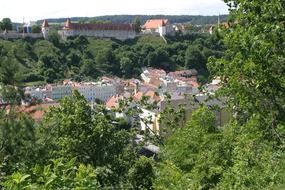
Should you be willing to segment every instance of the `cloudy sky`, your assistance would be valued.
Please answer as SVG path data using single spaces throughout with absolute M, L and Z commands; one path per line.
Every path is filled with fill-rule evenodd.
M 24 17 L 25 21 L 49 18 L 67 17 L 84 16 L 88 17 L 105 15 L 124 14 L 157 14 L 178 15 L 182 14 L 189 15 L 210 15 L 227 14 L 227 7 L 222 0 L 82 0 L 78 1 L 66 0 L 47 0 L 43 1 L 39 0 L 0 0 L 0 5 L 1 9 L 0 14 L 0 20 L 4 17 L 9 17 L 15 22 L 22 22 Z

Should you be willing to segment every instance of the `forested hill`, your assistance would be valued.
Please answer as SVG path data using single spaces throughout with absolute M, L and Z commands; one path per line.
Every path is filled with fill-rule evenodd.
M 22 72 L 20 74 L 22 82 L 55 82 L 66 78 L 70 78 L 77 80 L 95 79 L 99 76 L 108 74 L 126 78 L 137 77 L 141 72 L 141 68 L 146 67 L 162 68 L 168 71 L 193 68 L 197 69 L 201 76 L 198 78 L 204 81 L 208 74 L 206 65 L 209 57 L 213 56 L 217 58 L 223 55 L 224 48 L 219 35 L 199 34 L 190 34 L 183 36 L 176 36 L 171 38 L 167 38 L 167 44 L 162 38 L 153 36 L 144 36 L 136 39 L 123 42 L 111 39 L 106 39 L 86 38 L 82 36 L 65 41 L 61 41 L 56 33 L 49 35 L 49 40 L 35 39 L 0 40 L 0 63 L 1 69 L 5 68 L 10 69 L 12 64 Z
M 199 15 L 195 16 L 189 15 L 106 15 L 108 16 L 87 17 L 72 17 L 71 19 L 74 21 L 88 21 L 92 20 L 103 21 L 109 21 L 113 23 L 130 23 L 137 17 L 140 19 L 141 23 L 145 23 L 145 21 L 149 19 L 164 18 L 168 19 L 171 23 L 190 23 L 194 25 L 217 24 L 218 20 L 218 16 L 203 16 Z M 54 19 L 48 19 L 49 22 L 56 23 L 61 23 L 66 21 L 66 18 L 56 18 Z M 228 15 L 220 15 L 221 22 L 223 22 L 227 20 Z M 37 22 L 42 23 L 43 20 L 40 20 Z

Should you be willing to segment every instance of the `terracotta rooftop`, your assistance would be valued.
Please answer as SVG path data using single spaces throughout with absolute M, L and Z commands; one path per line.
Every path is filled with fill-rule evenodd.
M 107 23 L 103 23 L 93 24 L 87 23 L 89 24 L 72 23 L 70 19 L 67 19 L 66 23 L 65 24 L 63 29 L 68 30 L 112 30 L 110 31 L 117 30 L 130 31 L 134 31 L 134 28 L 132 24 L 123 24 Z
M 123 96 L 119 96 L 115 95 L 117 96 L 112 96 L 106 103 L 106 107 L 110 109 L 118 109 L 119 107 L 120 100 L 123 100 L 124 99 Z
M 161 26 L 165 26 L 168 22 L 168 20 L 166 19 L 149 19 L 151 20 L 147 20 L 143 27 L 145 29 L 155 29 Z
M 137 92 L 133 97 L 134 100 L 136 101 L 140 101 L 140 100 L 142 97 L 143 96 L 143 92 Z
M 145 96 L 150 97 L 150 100 L 159 102 L 161 100 L 160 96 L 155 93 L 156 92 L 149 90 L 151 91 L 146 92 L 145 95 Z
M 151 101 L 155 101 L 158 102 L 161 100 L 160 96 L 156 94 L 157 93 L 151 90 L 150 90 L 145 93 L 141 92 L 141 91 L 137 93 L 133 96 L 133 99 L 136 101 L 140 101 L 143 96 L 149 97 L 150 102 Z
M 50 103 L 48 104 L 41 104 L 30 106 L 20 106 L 16 108 L 16 111 L 19 113 L 24 113 L 32 117 L 35 121 L 39 121 L 42 120 L 45 113 L 47 111 L 52 107 L 56 107 L 60 105 L 57 103 Z M 8 112 L 9 114 L 11 107 L 7 107 L 6 110 L 7 114 Z

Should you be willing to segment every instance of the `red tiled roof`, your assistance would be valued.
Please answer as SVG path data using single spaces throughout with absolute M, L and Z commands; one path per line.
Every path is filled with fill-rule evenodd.
M 142 92 L 137 92 L 133 97 L 134 100 L 137 101 L 138 101 L 142 98 L 143 94 Z
M 120 100 L 123 100 L 123 96 L 112 96 L 106 103 L 106 107 L 110 109 L 114 108 L 116 109 L 120 108 L 119 107 Z
M 46 111 L 47 111 L 51 108 L 49 107 L 56 107 L 60 105 L 58 103 L 54 103 L 52 104 L 43 104 L 35 105 L 27 107 L 24 106 L 18 107 L 17 112 L 20 113 L 26 113 L 26 114 L 31 116 L 33 119 L 37 121 L 42 120 L 43 117 Z
M 150 19 L 152 20 L 147 20 L 143 27 L 145 29 L 155 29 L 161 26 L 165 26 L 168 22 L 168 20 L 166 19 Z
M 43 22 L 42 27 L 49 27 L 48 21 L 45 19 Z
M 160 96 L 155 93 L 154 91 L 150 90 L 148 91 L 144 94 L 143 92 L 139 92 L 134 95 L 133 98 L 135 101 L 140 101 L 143 96 L 149 97 L 149 100 L 154 101 L 160 102 L 159 101 L 161 100 Z
M 151 91 L 146 92 L 145 95 L 146 96 L 150 97 L 150 100 L 157 101 L 157 102 L 161 100 L 161 99 L 155 92 L 150 90 Z
M 112 30 L 110 31 L 117 30 L 130 31 L 134 31 L 134 28 L 132 24 L 119 24 L 111 23 L 107 23 L 89 24 L 91 23 L 85 24 L 75 23 L 71 23 L 70 19 L 67 19 L 66 23 L 64 27 L 64 29 L 69 30 L 67 29 L 76 30 Z

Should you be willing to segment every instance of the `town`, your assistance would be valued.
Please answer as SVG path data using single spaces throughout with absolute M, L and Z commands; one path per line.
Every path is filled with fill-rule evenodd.
M 141 130 L 146 130 L 150 129 L 153 133 L 159 134 L 160 126 L 159 121 L 160 113 L 168 106 L 174 108 L 178 108 L 183 105 L 187 112 L 187 117 L 190 117 L 191 113 L 201 104 L 205 104 L 209 106 L 218 106 L 217 115 L 217 125 L 224 125 L 229 118 L 228 113 L 224 110 L 225 106 L 221 100 L 208 100 L 209 96 L 214 95 L 215 91 L 219 89 L 220 85 L 220 80 L 218 77 L 210 83 L 205 85 L 203 89 L 200 89 L 200 86 L 197 81 L 197 72 L 195 69 L 189 70 L 184 70 L 166 73 L 164 70 L 159 69 L 145 68 L 140 79 L 129 79 L 125 80 L 117 77 L 101 77 L 100 81 L 92 82 L 76 82 L 69 80 L 64 80 L 62 84 L 50 84 L 40 87 L 25 87 L 25 93 L 26 101 L 22 102 L 23 106 L 28 108 L 32 102 L 37 102 L 41 103 L 38 106 L 45 109 L 39 109 L 36 105 L 31 108 L 27 109 L 28 114 L 30 112 L 32 117 L 37 120 L 41 120 L 45 110 L 52 106 L 56 106 L 58 105 L 57 101 L 63 98 L 72 96 L 73 91 L 76 90 L 92 105 L 99 103 L 104 104 L 107 109 L 111 110 L 115 110 L 119 109 L 120 101 L 132 99 L 134 103 L 131 105 L 141 107 L 140 102 L 143 97 L 147 98 L 147 103 L 151 104 L 155 104 L 156 108 L 148 110 L 142 107 L 143 112 L 139 116 L 141 119 Z M 146 127 L 143 120 L 148 118 L 151 117 L 150 121 Z M 126 115 L 118 114 L 117 116 L 130 120 Z M 40 111 L 33 112 L 33 110 L 40 110 Z M 169 94 L 169 98 L 165 96 Z M 191 104 L 191 100 L 195 105 Z
M 284 21 L 285 3 L 281 0 L 270 1 L 210 0 L 197 1 L 191 0 L 164 1 L 160 0 L 153 1 L 109 0 L 99 1 L 83 0 L 76 3 L 66 0 L 45 2 L 12 0 L 2 0 L 0 15 L 0 189 L 7 190 L 52 190 L 56 189 L 119 190 L 276 190 L 285 189 L 285 78 L 284 55 L 285 33 Z

